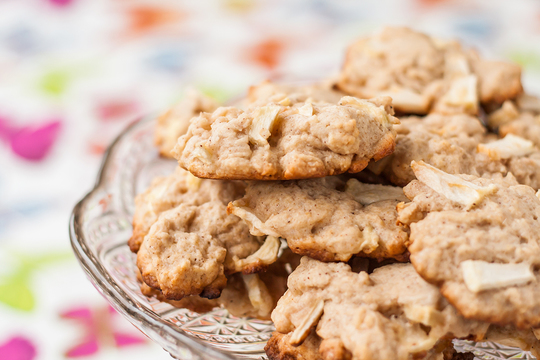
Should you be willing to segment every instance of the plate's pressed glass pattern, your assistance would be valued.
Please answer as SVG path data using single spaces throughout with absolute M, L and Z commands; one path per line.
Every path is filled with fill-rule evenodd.
M 134 196 L 146 188 L 155 176 L 170 174 L 176 165 L 175 161 L 161 159 L 153 146 L 153 121 L 143 120 L 131 126 L 116 140 L 107 153 L 95 188 L 75 207 L 70 224 L 70 234 L 73 248 L 81 265 L 96 288 L 112 305 L 132 323 L 176 358 L 189 360 L 254 359 L 266 359 L 263 349 L 274 328 L 271 322 L 248 318 L 238 318 L 219 308 L 205 314 L 199 314 L 183 309 L 176 309 L 170 305 L 145 296 L 140 292 L 136 277 L 135 258 L 127 246 L 127 241 L 131 234 L 131 220 L 134 209 Z M 475 343 L 468 341 L 455 341 L 457 351 L 472 352 L 480 359 L 533 359 L 529 353 L 491 343 Z

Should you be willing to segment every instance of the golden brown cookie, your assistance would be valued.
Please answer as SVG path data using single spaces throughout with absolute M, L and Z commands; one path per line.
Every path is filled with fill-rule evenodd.
M 538 235 L 540 231 L 540 201 L 532 188 L 519 184 L 511 177 L 492 180 L 463 175 L 451 175 L 423 163 L 414 163 L 413 168 L 418 179 L 412 182 L 403 190 L 412 202 L 399 206 L 399 218 L 402 223 L 409 224 L 411 232 L 409 249 L 413 265 L 423 278 L 439 287 L 442 293 L 465 317 L 503 325 L 512 324 L 522 329 L 540 324 L 540 288 L 536 285 L 540 279 L 540 241 Z
M 228 209 L 229 213 L 235 214 L 249 224 L 251 233 L 258 235 L 269 235 L 286 239 L 290 249 L 297 254 L 306 255 L 324 261 L 347 261 L 354 255 L 379 259 L 394 258 L 404 261 L 407 257 L 406 250 L 408 234 L 406 229 L 396 224 L 397 216 L 396 205 L 405 200 L 402 189 L 390 186 L 364 184 L 352 178 L 346 182 L 337 177 L 328 177 L 321 179 L 274 182 L 250 182 L 244 197 L 229 204 Z
M 432 114 L 425 117 L 408 117 L 400 119 L 401 124 L 396 126 L 397 135 L 395 152 L 390 156 L 375 163 L 371 163 L 368 168 L 376 174 L 384 174 L 393 184 L 404 186 L 416 178 L 410 166 L 412 160 L 423 161 L 451 173 L 468 173 L 477 174 L 477 162 L 475 155 L 477 146 L 482 140 L 487 132 L 477 118 L 469 115 L 448 115 Z
M 388 27 L 373 36 L 361 39 L 349 46 L 337 86 L 343 92 L 360 97 L 390 96 L 397 111 L 404 113 L 425 114 L 429 112 L 477 114 L 480 104 L 502 104 L 505 100 L 514 98 L 522 92 L 521 78 L 521 69 L 518 65 L 482 59 L 475 52 L 463 50 L 457 42 L 442 41 L 407 28 L 399 27 Z
M 289 98 L 261 106 L 254 106 L 244 110 L 232 107 L 222 107 L 211 113 L 204 113 L 193 119 L 187 134 L 180 138 L 174 152 L 181 166 L 200 178 L 256 180 L 276 180 L 314 178 L 346 172 L 358 172 L 366 167 L 370 159 L 378 160 L 394 152 L 395 133 L 392 125 L 399 123 L 393 116 L 389 98 L 362 100 L 350 97 L 343 97 L 338 104 L 316 103 L 309 101 L 293 103 Z
M 213 112 L 218 106 L 217 102 L 210 98 L 195 90 L 188 90 L 185 96 L 180 102 L 163 114 L 158 117 L 156 125 L 154 138 L 155 144 L 158 148 L 161 156 L 172 158 L 171 152 L 176 144 L 178 139 L 181 135 L 185 134 L 189 126 L 191 118 L 198 116 L 202 112 Z
M 350 360 L 371 360 L 423 358 L 430 354 L 442 352 L 446 347 L 439 348 L 441 340 L 473 336 L 480 340 L 488 329 L 489 324 L 463 318 L 441 295 L 438 288 L 424 281 L 416 272 L 411 264 L 394 264 L 381 267 L 369 275 L 365 272 L 354 273 L 347 264 L 339 263 L 324 263 L 304 257 L 300 265 L 290 276 L 288 282 L 289 288 L 278 304 L 272 315 L 277 331 L 288 336 L 288 344 L 295 346 L 303 343 L 313 329 L 322 340 L 319 349 L 333 349 L 333 353 L 350 354 Z
M 197 206 L 212 201 L 218 201 L 225 204 L 244 195 L 245 183 L 237 181 L 215 181 L 196 178 L 188 172 L 178 167 L 173 174 L 166 177 L 161 177 L 154 179 L 152 183 L 146 191 L 136 197 L 135 202 L 135 212 L 133 220 L 133 233 L 128 243 L 132 252 L 137 252 L 140 246 L 151 227 L 157 220 L 160 214 L 181 204 L 193 205 Z

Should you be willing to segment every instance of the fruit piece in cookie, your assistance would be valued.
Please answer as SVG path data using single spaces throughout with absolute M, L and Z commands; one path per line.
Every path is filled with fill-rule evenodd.
M 132 252 L 137 252 L 144 239 L 151 227 L 157 220 L 160 214 L 181 204 L 195 205 L 197 206 L 212 201 L 219 201 L 225 204 L 244 195 L 245 184 L 238 181 L 215 181 L 196 178 L 188 172 L 178 167 L 173 174 L 166 177 L 160 177 L 155 179 L 147 190 L 143 193 L 138 195 L 135 200 L 135 212 L 133 220 L 133 233 L 128 243 Z
M 346 172 L 358 172 L 365 168 L 370 159 L 379 160 L 394 151 L 395 133 L 392 126 L 399 122 L 393 115 L 389 98 L 362 100 L 350 97 L 343 97 L 338 104 L 310 101 L 282 104 L 274 102 L 261 106 L 248 107 L 245 111 L 235 107 L 222 107 L 211 113 L 204 113 L 193 119 L 186 135 L 182 136 L 173 151 L 181 166 L 200 178 L 277 180 L 313 178 Z
M 520 184 L 531 186 L 533 189 L 540 189 L 540 150 L 535 146 L 533 142 L 512 134 L 508 134 L 504 138 L 494 141 L 479 144 L 477 148 L 477 171 L 484 177 L 489 177 L 498 176 L 497 171 L 503 174 L 511 173 Z M 498 167 L 502 166 L 505 170 L 493 171 L 493 165 Z
M 348 265 L 341 263 L 323 263 L 304 256 L 299 267 L 289 276 L 288 283 L 289 288 L 278 304 L 272 315 L 277 331 L 288 336 L 287 343 L 291 345 L 302 344 L 302 339 L 308 339 L 313 330 L 321 339 L 320 352 L 331 349 L 342 354 L 349 360 L 385 359 L 394 360 L 417 358 L 425 358 L 430 354 L 441 353 L 448 346 L 441 346 L 441 340 L 468 337 L 482 339 L 490 324 L 463 318 L 441 295 L 438 288 L 424 281 L 416 272 L 411 264 L 392 264 L 376 269 L 372 274 L 352 272 Z M 312 316 L 315 312 L 319 317 Z
M 407 28 L 389 27 L 377 34 L 357 41 L 349 47 L 337 86 L 342 91 L 359 97 L 390 96 L 397 111 L 404 113 L 426 114 L 431 111 L 446 113 L 465 113 L 476 114 L 480 104 L 502 104 L 505 100 L 514 98 L 522 92 L 521 78 L 521 68 L 513 64 L 484 60 L 472 51 L 465 51 L 457 42 L 444 42 Z
M 154 141 L 159 150 L 161 156 L 172 158 L 171 152 L 180 136 L 186 133 L 190 123 L 191 118 L 198 116 L 202 112 L 213 112 L 219 105 L 212 99 L 195 90 L 192 89 L 187 92 L 185 97 L 177 104 L 165 113 L 158 117 L 155 132 Z
M 221 200 L 213 200 L 200 205 L 182 204 L 161 214 L 146 236 L 137 254 L 137 264 L 141 272 L 143 280 L 150 286 L 161 290 L 166 299 L 179 300 L 186 296 L 199 295 L 209 298 L 215 298 L 219 296 L 227 281 L 225 275 L 241 271 L 251 273 L 259 271 L 277 260 L 279 242 L 273 241 L 263 249 L 265 253 L 259 252 L 262 258 L 256 258 L 260 244 L 257 238 L 249 234 L 248 228 L 238 217 L 226 214 L 226 206 Z
M 538 235 L 540 231 L 540 201 L 531 187 L 519 184 L 511 177 L 496 179 L 486 179 L 468 175 L 449 175 L 424 163 L 413 163 L 413 169 L 418 179 L 406 186 L 403 191 L 412 202 L 398 206 L 400 222 L 410 225 L 410 246 L 411 260 L 415 268 L 423 278 L 439 287 L 442 293 L 465 317 L 503 325 L 511 324 L 521 328 L 526 328 L 540 324 L 540 289 L 537 285 L 540 278 L 540 241 Z
M 397 216 L 396 205 L 406 199 L 401 189 L 390 186 L 363 184 L 352 178 L 346 182 L 337 177 L 283 182 L 250 182 L 244 197 L 229 204 L 228 211 L 243 219 L 249 225 L 251 233 L 257 235 L 267 235 L 286 239 L 290 249 L 297 254 L 306 255 L 324 261 L 346 261 L 354 255 L 376 258 L 381 260 L 387 258 L 406 259 L 406 244 L 409 236 L 405 228 L 396 224 Z

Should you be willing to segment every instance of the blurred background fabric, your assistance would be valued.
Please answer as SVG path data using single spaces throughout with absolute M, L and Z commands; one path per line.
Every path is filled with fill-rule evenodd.
M 355 39 L 387 25 L 406 25 L 441 38 L 458 38 L 468 46 L 477 47 L 487 58 L 511 60 L 522 64 L 525 90 L 540 95 L 540 1 L 403 0 L 387 1 L 277 0 L 153 1 L 125 0 L 0 0 L 0 358 L 21 360 L 74 358 L 93 359 L 167 359 L 171 358 L 112 310 L 86 279 L 71 251 L 68 234 L 68 220 L 72 207 L 93 186 L 102 156 L 108 145 L 121 130 L 139 117 L 162 112 L 181 98 L 187 87 L 194 87 L 220 101 L 243 94 L 248 86 L 267 78 L 285 81 L 314 80 L 335 76 L 342 63 L 346 46 Z

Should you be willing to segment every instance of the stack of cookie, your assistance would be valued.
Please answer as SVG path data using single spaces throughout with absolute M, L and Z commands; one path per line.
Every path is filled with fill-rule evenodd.
M 273 320 L 277 330 L 265 348 L 270 359 L 336 360 L 453 359 L 465 357 L 454 352 L 452 339 L 490 340 L 540 353 L 540 296 L 540 200 L 536 192 L 540 186 L 540 100 L 523 93 L 518 65 L 486 60 L 455 42 L 442 41 L 404 28 L 387 28 L 378 34 L 350 45 L 339 79 L 308 86 L 286 86 L 266 82 L 250 88 L 247 97 L 234 106 L 222 107 L 200 94 L 191 93 L 178 106 L 159 118 L 155 139 L 163 156 L 174 156 L 181 165 L 172 176 L 156 179 L 147 191 L 137 197 L 134 231 L 128 245 L 136 253 L 143 293 L 200 312 L 222 305 L 236 316 L 249 316 Z

